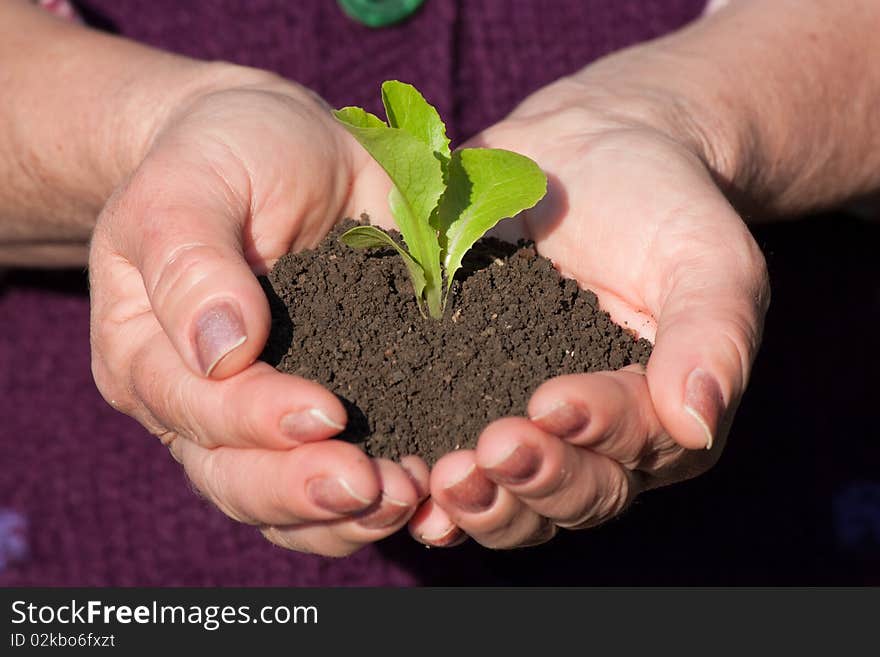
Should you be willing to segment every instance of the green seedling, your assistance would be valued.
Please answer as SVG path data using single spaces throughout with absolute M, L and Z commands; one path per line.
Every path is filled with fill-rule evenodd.
M 489 230 L 499 222 L 534 206 L 546 193 L 546 177 L 536 163 L 524 156 L 507 150 L 482 148 L 466 148 L 451 152 L 444 125 L 438 113 L 413 86 L 397 81 L 386 81 L 382 86 L 382 99 L 388 123 L 358 107 L 347 107 L 334 111 L 335 117 L 360 143 L 387 173 L 393 184 L 389 197 L 390 211 L 406 245 L 402 247 L 385 232 L 374 226 L 357 226 L 339 237 L 344 244 L 357 248 L 392 247 L 401 255 L 410 273 L 420 313 L 438 319 L 442 317 L 452 282 L 466 252 Z

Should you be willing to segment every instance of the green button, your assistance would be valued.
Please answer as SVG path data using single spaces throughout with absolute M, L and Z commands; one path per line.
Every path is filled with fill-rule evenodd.
M 370 27 L 385 27 L 401 21 L 411 15 L 423 4 L 424 0 L 337 0 L 343 11 L 352 19 Z

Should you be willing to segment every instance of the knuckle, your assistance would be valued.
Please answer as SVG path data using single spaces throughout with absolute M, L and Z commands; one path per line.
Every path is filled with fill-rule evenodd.
M 183 459 L 181 447 L 179 441 L 176 439 L 180 436 L 172 431 L 164 431 L 157 434 L 157 436 L 162 444 L 168 448 L 169 452 L 176 462 L 183 465 Z
M 554 538 L 558 532 L 559 528 L 557 524 L 546 518 L 542 518 L 537 528 L 527 537 L 519 543 L 518 547 L 531 547 L 543 544 L 548 542 Z
M 634 414 L 637 418 L 637 423 L 615 437 L 613 445 L 609 445 L 602 453 L 615 461 L 623 468 L 630 471 L 642 469 L 645 463 L 650 461 L 654 455 L 658 446 L 656 442 L 644 428 L 650 425 L 650 420 L 645 417 L 645 409 L 638 409 Z M 655 412 L 650 408 L 651 413 Z
M 533 522 L 521 523 L 517 526 L 512 522 L 484 537 L 478 540 L 484 547 L 497 550 L 508 550 L 536 546 L 547 542 L 555 536 L 559 527 L 552 521 L 541 516 L 536 516 Z
M 93 349 L 91 357 L 91 370 L 93 379 L 98 390 L 105 401 L 113 408 L 128 415 L 132 415 L 135 411 L 137 405 L 127 386 L 121 383 L 118 377 L 113 375 L 110 368 L 98 350 Z
M 218 385 L 220 402 L 216 421 L 211 424 L 222 428 L 227 445 L 234 436 L 235 440 L 256 445 L 262 435 L 261 428 L 267 421 L 266 415 L 262 411 L 261 395 L 257 394 L 258 389 L 248 386 L 248 381 L 243 377 L 240 385 L 230 385 L 223 383 Z M 202 432 L 208 437 L 208 426 L 202 426 Z M 199 415 L 193 407 L 189 411 L 191 416 Z M 192 403 L 198 403 L 197 399 Z
M 751 367 L 754 357 L 757 353 L 761 338 L 759 329 L 753 326 L 747 318 L 737 317 L 718 333 L 713 346 L 715 356 L 723 367 L 724 371 L 739 374 L 731 382 L 734 387 L 734 394 L 738 394 L 745 386 L 750 374 Z
M 189 383 L 185 377 L 175 376 L 167 376 L 155 368 L 148 347 L 139 351 L 131 361 L 128 377 L 133 394 L 137 398 L 144 409 L 160 427 L 174 427 L 175 431 L 197 445 L 208 446 L 204 437 L 206 433 L 199 424 L 187 401 L 186 387 Z
M 127 378 L 114 374 L 103 358 L 98 353 L 93 352 L 91 363 L 92 374 L 96 387 L 104 400 L 114 409 L 137 420 L 149 433 L 158 437 L 164 442 L 164 436 L 169 433 L 165 425 L 141 400 Z
M 268 526 L 260 529 L 260 532 L 265 539 L 274 545 L 281 548 L 308 554 L 314 554 L 314 552 L 308 544 L 300 540 L 296 540 L 294 532 L 287 530 L 282 530 L 276 526 Z
M 148 285 L 148 294 L 155 308 L 163 308 L 170 305 L 177 296 L 194 288 L 201 282 L 210 276 L 212 270 L 204 265 L 223 258 L 218 248 L 207 244 L 187 242 L 179 245 L 171 249 L 160 268 Z
M 646 444 L 647 449 L 642 453 L 634 466 L 627 469 L 636 470 L 651 474 L 655 474 L 674 467 L 679 464 L 686 455 L 692 451 L 683 447 L 668 434 L 664 432 L 654 440 Z
M 467 532 L 471 537 L 482 546 L 491 549 L 509 549 L 517 546 L 521 541 L 523 537 L 521 532 L 516 531 L 515 522 L 518 518 L 514 515 L 505 519 L 491 528 L 481 531 Z
M 145 320 L 149 310 L 138 300 L 118 298 L 108 304 L 93 300 L 90 324 L 90 363 L 93 379 L 99 391 L 107 402 L 116 409 L 133 416 L 140 406 L 132 384 L 131 373 L 131 364 L 139 345 L 143 343 L 151 323 Z M 102 296 L 93 289 L 92 298 Z
M 202 473 L 201 480 L 207 494 L 214 500 L 218 500 L 218 506 L 221 506 L 222 499 L 225 497 L 225 478 L 224 471 L 220 464 L 215 452 L 208 452 L 202 462 Z
M 322 556 L 334 558 L 340 558 L 347 557 L 362 549 L 366 545 L 361 543 L 335 542 L 331 542 L 330 544 L 324 547 L 320 552 Z
M 560 467 L 553 470 L 553 474 L 540 487 L 533 491 L 526 497 L 537 499 L 558 497 L 562 495 L 571 488 L 575 478 L 575 474 L 574 469 L 563 463 Z
M 702 450 L 684 450 L 676 457 L 671 457 L 668 463 L 661 467 L 645 470 L 644 489 L 653 489 L 695 478 L 712 468 L 720 457 L 722 451 L 720 443 L 710 451 Z
M 623 512 L 627 508 L 634 498 L 638 488 L 635 484 L 634 478 L 626 469 L 615 467 L 610 469 L 610 474 L 601 487 L 597 484 L 593 484 L 591 493 L 585 497 L 584 502 L 576 512 L 570 516 L 558 519 L 556 524 L 562 528 L 571 529 L 583 529 L 598 526 Z
M 634 485 L 634 480 L 624 468 L 615 467 L 610 469 L 610 476 L 603 493 L 597 497 L 594 515 L 596 524 L 601 524 L 623 512 L 633 500 L 637 491 Z
M 225 515 L 238 522 L 245 524 L 260 524 L 256 520 L 239 511 L 230 499 L 230 492 L 228 472 L 217 457 L 217 453 L 209 450 L 201 462 L 201 473 L 196 477 L 191 476 L 196 484 L 210 501 Z
M 766 313 L 769 306 L 771 294 L 769 272 L 766 258 L 760 247 L 744 225 L 742 229 L 744 233 L 740 250 L 742 255 L 740 259 L 741 263 L 740 267 L 743 279 L 748 283 L 748 289 L 752 292 L 756 310 L 761 314 Z
M 131 415 L 136 407 L 136 398 L 132 393 L 127 365 L 130 361 L 130 341 L 125 341 L 124 336 L 129 336 L 124 323 L 118 322 L 110 315 L 99 318 L 93 318 L 90 328 L 91 358 L 90 363 L 93 379 L 100 393 L 110 405 L 124 413 Z
M 284 549 L 309 554 L 318 554 L 325 557 L 336 558 L 348 557 L 365 546 L 361 543 L 348 541 L 330 535 L 329 540 L 314 540 L 295 528 L 287 527 L 267 526 L 260 530 L 262 535 L 271 543 Z

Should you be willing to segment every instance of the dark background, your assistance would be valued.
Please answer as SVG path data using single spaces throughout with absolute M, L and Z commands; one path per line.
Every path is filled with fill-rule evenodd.
M 876 336 L 880 315 L 880 224 L 837 212 L 754 229 L 770 265 L 773 295 L 764 343 L 725 453 L 717 467 L 699 479 L 643 495 L 625 515 L 596 530 L 561 534 L 552 544 L 520 551 L 494 553 L 470 544 L 451 550 L 427 550 L 402 533 L 342 561 L 290 553 L 266 544 L 254 529 L 234 524 L 192 493 L 179 467 L 139 425 L 109 408 L 96 392 L 89 373 L 87 280 L 83 272 L 12 271 L 0 285 L 0 585 L 290 585 L 547 584 L 880 584 L 880 449 L 875 378 L 880 370 Z M 97 0 L 84 4 L 92 21 L 151 44 L 197 56 L 229 59 L 276 70 L 315 88 L 333 104 L 358 104 L 375 109 L 379 81 L 392 77 L 412 81 L 434 100 L 456 137 L 465 137 L 503 116 L 524 94 L 610 51 L 679 27 L 702 11 L 701 0 L 628 2 L 565 0 L 557 2 L 428 0 L 419 16 L 398 27 L 373 32 L 344 19 L 330 0 L 193 1 Z

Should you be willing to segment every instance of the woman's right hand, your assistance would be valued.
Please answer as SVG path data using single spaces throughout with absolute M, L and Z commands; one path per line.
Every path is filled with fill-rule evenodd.
M 428 467 L 418 458 L 408 458 L 401 464 L 367 458 L 355 445 L 328 439 L 343 429 L 347 416 L 337 397 L 316 383 L 278 372 L 258 359 L 270 329 L 269 305 L 255 275 L 266 272 L 283 253 L 315 245 L 341 216 L 357 216 L 365 208 L 384 207 L 390 182 L 370 157 L 335 122 L 322 102 L 307 90 L 269 74 L 225 65 L 209 65 L 210 81 L 165 115 L 141 164 L 115 192 L 99 216 L 90 247 L 92 369 L 100 391 L 112 406 L 136 419 L 166 444 L 199 490 L 231 518 L 258 526 L 269 540 L 284 547 L 327 555 L 344 555 L 396 531 L 406 523 L 427 491 Z

